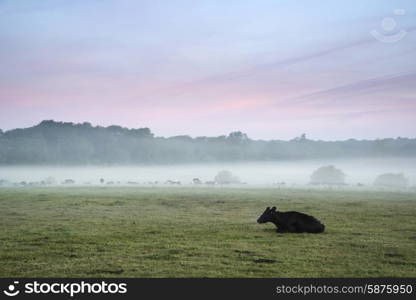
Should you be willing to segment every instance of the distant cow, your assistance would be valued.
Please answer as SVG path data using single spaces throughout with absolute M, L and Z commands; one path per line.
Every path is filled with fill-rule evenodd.
M 202 181 L 198 178 L 193 178 L 192 182 L 193 180 L 193 184 L 197 185 L 202 184 Z
M 263 214 L 258 218 L 257 222 L 261 224 L 264 223 L 271 222 L 276 225 L 278 234 L 279 233 L 291 232 L 296 233 L 301 233 L 305 232 L 310 233 L 322 233 L 326 227 L 321 222 L 312 216 L 302 213 L 294 211 L 282 212 L 276 211 L 276 207 L 271 208 L 267 207 Z
M 286 183 L 284 182 L 278 182 L 275 184 L 279 189 L 282 188 L 286 187 Z
M 76 182 L 74 180 L 70 179 L 65 179 L 63 183 L 61 184 L 73 184 Z
M 164 183 L 166 184 L 173 185 L 181 185 L 181 182 L 177 180 L 168 180 Z

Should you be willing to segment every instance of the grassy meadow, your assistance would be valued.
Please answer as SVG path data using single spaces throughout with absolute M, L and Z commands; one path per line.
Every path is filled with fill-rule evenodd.
M 299 190 L 291 189 L 176 188 L 100 187 L 66 188 L 0 188 L 0 277 L 416 277 L 416 193 Z M 283 211 L 294 210 L 313 215 L 327 226 L 324 234 L 276 234 L 274 224 L 257 224 L 256 220 L 266 206 L 274 206 Z

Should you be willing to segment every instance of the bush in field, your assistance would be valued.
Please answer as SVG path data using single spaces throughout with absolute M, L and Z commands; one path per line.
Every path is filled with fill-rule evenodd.
M 408 183 L 407 179 L 405 177 L 402 173 L 386 173 L 380 175 L 375 179 L 374 184 L 375 186 L 384 187 L 404 188 L 407 187 Z
M 56 184 L 56 179 L 54 177 L 50 176 L 46 178 L 43 180 L 44 183 L 48 185 L 52 185 Z
M 240 179 L 232 174 L 231 172 L 226 170 L 222 170 L 215 176 L 214 181 L 218 184 L 231 184 L 240 183 Z
M 329 166 L 324 166 L 319 168 L 312 173 L 310 183 L 320 185 L 318 184 L 337 185 L 344 185 L 345 183 L 345 178 L 346 176 L 342 170 L 338 169 L 331 165 L 327 165 Z

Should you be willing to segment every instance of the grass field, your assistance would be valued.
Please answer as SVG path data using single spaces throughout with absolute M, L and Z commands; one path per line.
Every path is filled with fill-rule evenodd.
M 125 188 L 98 188 L 64 188 L 0 189 L 0 277 L 213 277 L 416 277 L 416 193 L 392 193 L 275 189 Z M 266 206 L 276 205 L 279 210 L 296 210 L 310 214 L 321 220 L 327 226 L 324 234 L 277 234 L 273 224 L 257 224 L 256 219 Z

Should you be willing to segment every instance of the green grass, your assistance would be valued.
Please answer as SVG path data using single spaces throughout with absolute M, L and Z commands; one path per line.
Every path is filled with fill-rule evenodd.
M 257 189 L 141 188 L 114 188 L 64 188 L 0 189 L 0 277 L 406 277 L 416 277 L 416 193 L 394 193 Z M 296 210 L 310 214 L 321 220 L 327 226 L 324 234 L 277 234 L 273 224 L 257 224 L 256 219 L 266 206 L 276 205 L 279 210 Z

